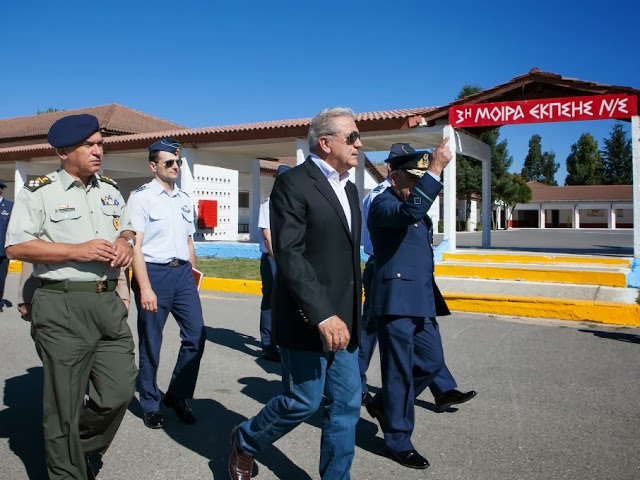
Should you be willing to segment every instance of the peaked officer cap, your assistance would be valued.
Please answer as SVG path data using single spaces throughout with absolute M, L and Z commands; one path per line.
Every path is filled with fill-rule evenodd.
M 432 154 L 426 151 L 417 151 L 411 147 L 408 143 L 396 143 L 391 146 L 389 157 L 384 161 L 390 165 L 391 170 L 404 170 L 411 175 L 418 177 L 422 177 L 425 173 L 430 163 Z

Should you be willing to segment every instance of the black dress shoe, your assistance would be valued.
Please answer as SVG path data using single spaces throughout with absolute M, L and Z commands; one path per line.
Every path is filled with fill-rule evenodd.
M 164 420 L 161 413 L 158 410 L 153 412 L 143 412 L 143 421 L 145 426 L 152 429 L 158 429 L 164 427 Z
M 421 455 L 415 450 L 411 450 L 402 452 L 394 452 L 390 450 L 386 450 L 386 455 L 393 460 L 402 465 L 409 468 L 418 469 L 427 469 L 430 465 L 427 459 Z
M 370 403 L 373 398 L 373 396 L 368 392 L 363 392 L 362 394 L 362 398 L 361 405 L 364 406 L 368 405 L 368 403 Z
M 374 419 L 378 421 L 380 427 L 383 432 L 385 431 L 385 420 L 384 413 L 378 409 L 376 405 L 374 405 L 373 398 L 365 406 L 366 410 Z
M 478 392 L 472 391 L 474 390 L 464 393 L 459 391 L 455 389 L 452 389 L 439 396 L 435 398 L 435 403 L 437 408 L 439 412 L 443 412 L 450 408 L 452 405 L 464 403 L 470 400 L 476 396 Z
M 263 352 L 260 357 L 261 358 L 265 360 L 280 363 L 281 361 L 281 357 L 278 351 L 263 351 Z
M 252 475 L 254 457 L 249 455 L 243 454 L 237 447 L 237 431 L 238 427 L 237 426 L 233 428 L 231 435 L 231 449 L 229 457 L 228 467 L 229 475 L 232 480 L 250 480 Z
M 170 394 L 166 394 L 163 399 L 163 404 L 168 407 L 173 409 L 177 416 L 180 421 L 186 424 L 195 424 L 197 420 L 193 412 L 184 399 L 178 398 Z

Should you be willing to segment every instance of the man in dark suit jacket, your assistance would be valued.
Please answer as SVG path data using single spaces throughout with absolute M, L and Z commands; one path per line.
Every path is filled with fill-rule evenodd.
M 1 246 L 0 255 L 0 313 L 4 307 L 3 297 L 4 298 L 5 283 L 8 270 L 9 260 L 5 253 L 5 240 L 7 229 L 13 206 L 13 202 L 8 200 L 3 197 L 2 193 L 6 186 L 4 182 L 0 181 L 0 248 Z
M 322 479 L 348 480 L 355 449 L 355 431 L 360 409 L 360 383 L 357 354 L 360 332 L 361 298 L 360 251 L 361 216 L 357 189 L 348 179 L 348 171 L 358 165 L 358 149 L 362 146 L 353 111 L 343 108 L 325 109 L 312 119 L 308 136 L 310 155 L 304 163 L 277 177 L 270 198 L 270 215 L 276 273 L 272 302 L 273 334 L 281 354 L 284 392 L 274 398 L 254 417 L 233 428 L 229 472 L 233 480 L 249 480 L 254 457 L 262 448 L 282 437 L 310 416 L 322 405 L 324 409 L 319 470 Z
M 450 313 L 434 280 L 434 267 L 431 243 L 431 220 L 426 214 L 441 190 L 440 174 L 452 157 L 446 138 L 433 153 L 409 151 L 389 159 L 391 187 L 378 195 L 371 204 L 368 219 L 368 228 L 375 253 L 372 289 L 372 315 L 378 322 L 382 377 L 382 390 L 366 405 L 368 412 L 379 421 L 383 430 L 388 456 L 402 465 L 412 468 L 423 469 L 429 466 L 428 460 L 418 453 L 410 441 L 414 426 L 414 398 L 430 384 L 444 366 L 444 355 L 436 315 L 446 315 Z

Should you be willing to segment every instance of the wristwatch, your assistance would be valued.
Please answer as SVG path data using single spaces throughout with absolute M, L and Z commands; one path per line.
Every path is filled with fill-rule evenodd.
M 131 247 L 132 248 L 134 248 L 135 244 L 134 238 L 130 236 L 125 236 L 123 237 Z

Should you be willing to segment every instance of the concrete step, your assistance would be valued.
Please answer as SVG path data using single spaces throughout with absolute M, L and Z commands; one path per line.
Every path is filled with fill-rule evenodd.
M 603 286 L 625 288 L 627 284 L 627 278 L 631 265 L 631 259 L 615 257 L 540 254 L 530 253 L 516 254 L 507 252 L 466 251 L 442 254 L 442 261 L 435 266 L 436 275 L 440 278 L 447 277 L 501 280 Z
M 438 278 L 447 277 L 454 277 L 505 280 L 515 280 L 532 282 L 565 283 L 589 285 L 597 285 L 624 288 L 626 287 L 626 275 L 629 269 L 625 268 L 582 264 L 578 266 L 564 265 L 514 264 L 462 262 L 445 261 L 435 265 L 435 273 Z
M 567 283 L 559 285 L 555 283 L 501 280 L 491 280 L 471 278 L 463 278 L 445 277 L 436 275 L 436 281 L 442 293 L 484 295 L 498 295 L 510 297 L 529 297 L 566 299 L 634 304 L 638 295 L 638 289 Z
M 633 326 L 640 326 L 640 306 L 636 302 L 639 293 L 638 289 L 579 284 L 517 281 L 446 277 L 436 276 L 436 281 L 451 311 L 460 311 L 531 317 L 550 318 L 579 321 L 586 321 Z
M 488 254 L 486 250 L 482 251 L 476 251 L 467 249 L 463 252 L 449 252 L 442 255 L 442 261 L 485 263 L 522 264 L 563 265 L 587 265 L 616 266 L 624 268 L 631 268 L 632 258 L 625 258 L 598 256 L 564 255 L 541 254 L 531 253 L 520 253 L 516 254 L 504 251 L 493 251 Z

